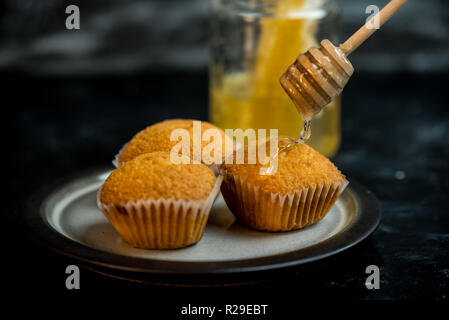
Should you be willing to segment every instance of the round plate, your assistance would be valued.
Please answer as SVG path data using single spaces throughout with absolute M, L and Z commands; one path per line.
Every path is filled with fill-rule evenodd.
M 371 191 L 352 181 L 323 220 L 311 226 L 295 231 L 276 233 L 261 232 L 249 229 L 237 223 L 220 194 L 215 202 L 202 239 L 195 245 L 185 248 L 173 250 L 146 250 L 134 248 L 124 242 L 96 205 L 96 192 L 111 171 L 103 170 L 82 175 L 59 184 L 52 192 L 45 192 L 35 196 L 28 201 L 22 216 L 25 225 L 33 237 L 54 250 L 78 259 L 110 270 L 115 269 L 151 274 L 193 275 L 243 273 L 282 268 L 317 260 L 337 253 L 350 247 L 364 239 L 375 230 L 380 220 L 380 210 L 378 202 Z

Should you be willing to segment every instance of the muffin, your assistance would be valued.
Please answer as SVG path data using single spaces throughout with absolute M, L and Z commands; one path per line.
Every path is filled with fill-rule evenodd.
M 302 228 L 315 223 L 324 218 L 348 183 L 345 178 L 335 166 L 324 156 L 304 143 L 279 151 L 277 171 L 271 175 L 261 175 L 262 170 L 268 165 L 262 165 L 259 160 L 254 164 L 224 164 L 223 169 L 224 179 L 221 188 L 222 194 L 228 206 L 239 222 L 253 229 L 264 231 L 288 231 Z M 244 148 L 245 159 L 248 155 L 248 148 Z
M 156 152 L 143 154 L 125 163 L 110 174 L 99 191 L 97 201 L 99 207 L 124 240 L 135 247 L 149 249 L 170 249 L 183 247 L 196 243 L 201 238 L 213 203 L 218 194 L 222 177 L 216 177 L 210 168 L 202 164 L 175 164 L 171 161 L 169 152 Z
M 190 138 L 186 144 L 186 148 L 189 154 L 190 159 L 208 165 L 220 164 L 225 157 L 226 151 L 226 143 L 232 153 L 233 145 L 233 140 L 227 136 L 223 130 L 207 122 L 183 119 L 172 119 L 160 122 L 150 126 L 136 134 L 129 143 L 124 146 L 117 156 L 114 164 L 118 166 L 144 153 L 163 151 L 173 152 L 173 148 L 180 143 L 181 139 L 174 141 L 170 140 L 172 132 L 177 129 L 185 129 Z M 211 152 L 205 152 L 207 159 L 203 159 L 202 155 L 206 148 L 211 148 L 213 142 L 215 138 L 210 139 L 205 137 L 205 141 L 198 140 L 202 138 L 208 129 L 213 129 L 214 133 L 220 136 L 221 141 L 217 141 L 217 148 L 221 147 L 221 151 L 208 149 Z M 200 134 L 197 140 L 197 146 L 201 142 L 201 148 L 194 149 L 194 130 L 195 126 L 201 130 L 196 131 Z M 178 148 L 177 152 L 182 155 L 182 149 Z

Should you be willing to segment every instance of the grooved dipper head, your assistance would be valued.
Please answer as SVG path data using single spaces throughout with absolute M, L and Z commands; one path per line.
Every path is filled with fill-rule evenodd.
M 352 65 L 340 49 L 336 47 L 328 40 L 321 41 L 321 48 L 312 47 L 306 52 L 298 56 L 296 60 L 287 70 L 280 79 L 281 85 L 290 97 L 305 120 L 310 120 L 324 107 L 341 94 L 344 87 L 353 73 L 354 69 Z

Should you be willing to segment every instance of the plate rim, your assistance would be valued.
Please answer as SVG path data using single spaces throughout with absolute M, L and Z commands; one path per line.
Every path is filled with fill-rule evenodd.
M 26 232 L 35 240 L 46 247 L 59 253 L 81 261 L 111 269 L 158 275 L 202 275 L 259 272 L 286 268 L 319 260 L 339 253 L 352 247 L 365 239 L 374 232 L 380 223 L 381 217 L 381 207 L 379 202 L 372 192 L 352 178 L 347 178 L 350 182 L 345 192 L 353 192 L 360 207 L 360 214 L 355 221 L 344 227 L 342 231 L 325 240 L 306 248 L 270 256 L 228 261 L 171 261 L 125 256 L 96 249 L 77 242 L 67 237 L 53 228 L 44 217 L 43 208 L 48 199 L 62 188 L 78 180 L 85 179 L 89 176 L 100 175 L 112 169 L 108 167 L 99 168 L 86 170 L 57 179 L 39 189 L 29 197 L 21 209 L 21 222 Z

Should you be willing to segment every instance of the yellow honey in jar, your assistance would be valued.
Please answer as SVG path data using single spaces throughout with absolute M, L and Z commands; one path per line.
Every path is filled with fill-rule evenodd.
M 279 129 L 279 136 L 288 136 L 298 138 L 304 124 L 302 119 L 295 106 L 287 95 L 278 99 L 257 98 L 245 95 L 245 85 L 247 82 L 245 74 L 227 75 L 221 88 L 215 87 L 211 87 L 211 104 L 210 109 L 211 119 L 214 124 L 222 128 L 231 129 L 241 128 L 245 130 L 249 128 L 260 129 Z M 313 119 L 311 129 L 312 131 L 311 138 L 306 142 L 318 151 L 327 156 L 332 156 L 338 148 L 340 141 L 340 98 L 337 98 L 327 106 Z
M 317 43 L 317 31 L 320 21 L 320 12 L 324 12 L 320 6 L 321 1 L 295 0 L 286 0 L 282 1 L 271 1 L 276 5 L 269 7 L 270 14 L 262 15 L 240 13 L 228 24 L 232 27 L 239 26 L 242 37 L 238 43 L 242 48 L 228 48 L 233 43 L 226 43 L 226 36 L 219 34 L 216 41 L 219 45 L 213 46 L 213 56 L 210 68 L 210 118 L 214 124 L 224 129 L 279 129 L 279 136 L 287 136 L 298 138 L 303 127 L 304 122 L 296 108 L 279 83 L 279 78 L 298 55 Z M 331 156 L 337 151 L 340 141 L 340 98 L 328 105 L 313 119 L 311 127 L 312 133 L 307 143 L 326 156 Z M 226 34 L 236 34 L 237 30 L 231 30 Z M 242 53 L 237 59 L 234 51 Z M 238 21 L 238 17 L 243 17 L 241 26 Z M 216 30 L 224 30 L 222 26 Z M 225 57 L 228 51 L 230 57 Z

